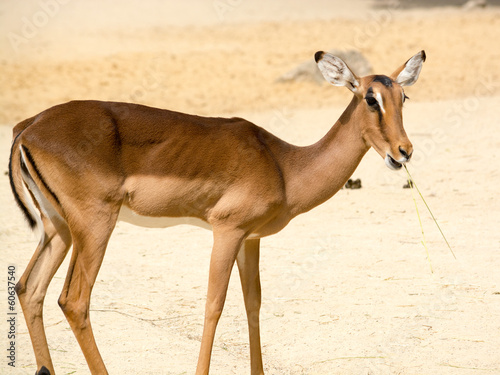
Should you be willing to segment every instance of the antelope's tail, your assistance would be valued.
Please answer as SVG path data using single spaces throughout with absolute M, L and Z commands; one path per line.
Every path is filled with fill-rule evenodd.
M 20 144 L 20 136 L 26 128 L 28 128 L 35 120 L 35 116 L 22 122 L 15 126 L 13 130 L 13 140 L 11 149 L 8 169 L 10 184 L 15 200 L 31 229 L 34 230 L 40 225 L 41 220 L 40 213 L 36 207 L 33 199 L 25 183 L 23 176 L 29 176 L 29 170 L 22 156 L 22 147 Z

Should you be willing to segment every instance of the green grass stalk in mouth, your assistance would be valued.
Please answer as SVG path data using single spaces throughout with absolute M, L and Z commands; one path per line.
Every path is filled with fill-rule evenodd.
M 410 187 L 411 192 L 419 222 L 421 230 L 422 236 L 422 240 L 421 242 L 424 247 L 426 251 L 427 258 L 431 272 L 431 273 L 435 272 L 433 270 L 432 264 L 429 253 L 428 248 L 426 244 L 425 236 L 421 219 L 419 212 L 417 203 L 413 190 L 413 182 L 410 176 L 408 178 L 408 183 Z M 407 172 L 409 172 L 408 171 L 405 164 L 404 166 L 405 168 Z
M 422 224 L 417 205 L 415 198 L 413 194 L 413 188 L 414 186 L 421 198 L 428 210 L 430 214 L 442 236 L 448 247 L 455 259 L 457 259 L 451 247 L 439 225 L 436 219 L 431 210 L 410 174 L 405 163 L 403 165 L 407 173 L 408 177 L 409 184 L 412 191 L 413 201 L 414 199 L 416 209 L 420 224 L 422 232 L 423 239 L 423 243 L 427 253 L 427 255 L 432 273 L 432 265 L 430 264 L 430 260 L 428 250 L 425 242 L 425 238 Z

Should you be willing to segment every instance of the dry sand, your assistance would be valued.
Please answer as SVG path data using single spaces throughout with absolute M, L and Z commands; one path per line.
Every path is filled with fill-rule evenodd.
M 404 172 L 390 172 L 376 153 L 370 150 L 353 176 L 363 180 L 362 190 L 341 190 L 331 201 L 296 219 L 283 232 L 262 241 L 261 261 L 263 296 L 262 319 L 263 352 L 266 374 L 500 374 L 500 239 L 498 233 L 500 206 L 497 196 L 500 177 L 495 160 L 500 154 L 498 107 L 500 103 L 500 12 L 495 7 L 467 12 L 452 8 L 423 9 L 394 3 L 387 9 L 368 1 L 313 1 L 185 1 L 179 11 L 174 2 L 126 0 L 117 5 L 111 1 L 47 1 L 0 3 L 0 125 L 0 215 L 0 231 L 2 316 L 0 350 L 7 352 L 6 293 L 7 265 L 16 265 L 18 279 L 37 245 L 13 201 L 6 174 L 12 125 L 50 106 L 71 99 L 94 99 L 130 101 L 203 115 L 236 115 L 245 117 L 296 144 L 313 143 L 326 132 L 349 102 L 348 90 L 306 82 L 279 84 L 274 80 L 321 49 L 355 47 L 365 54 L 377 72 L 388 74 L 421 48 L 429 55 L 418 84 L 406 90 L 411 99 L 405 106 L 405 127 L 416 149 L 410 168 L 419 187 L 438 219 L 459 260 L 454 260 L 422 203 L 418 202 L 434 271 L 430 271 L 410 190 L 403 190 Z M 194 374 L 201 335 L 211 239 L 211 232 L 185 226 L 161 230 L 139 228 L 119 223 L 114 233 L 93 293 L 91 312 L 97 343 L 111 374 Z M 224 312 L 217 332 L 211 367 L 214 374 L 244 374 L 249 372 L 248 339 L 239 282 L 236 273 L 232 278 Z M 67 267 L 67 260 L 55 277 L 47 295 L 45 313 L 48 340 L 58 374 L 88 374 L 86 363 L 57 303 Z M 24 321 L 19 314 L 16 369 L 9 368 L 4 354 L 0 360 L 0 374 L 34 374 L 36 364 Z

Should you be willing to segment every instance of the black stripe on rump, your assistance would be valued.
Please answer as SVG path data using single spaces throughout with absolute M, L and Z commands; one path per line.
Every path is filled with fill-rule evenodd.
M 48 185 L 44 179 L 37 166 L 31 154 L 27 148 L 25 148 L 27 147 L 23 145 L 21 146 L 29 162 L 32 166 L 34 170 L 41 182 L 45 188 L 52 196 L 57 203 L 60 204 L 60 202 L 58 198 L 54 192 Z M 22 161 L 22 167 L 24 164 L 24 167 L 29 174 L 27 167 Z

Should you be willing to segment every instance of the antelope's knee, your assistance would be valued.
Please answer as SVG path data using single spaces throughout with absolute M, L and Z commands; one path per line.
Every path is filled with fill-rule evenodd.
M 15 291 L 17 295 L 21 305 L 25 309 L 31 307 L 30 311 L 36 311 L 40 310 L 41 314 L 41 307 L 43 303 L 45 296 L 45 292 L 40 290 L 40 289 L 28 286 L 22 277 L 15 287 Z
M 26 284 L 22 277 L 17 283 L 15 286 L 15 291 L 19 299 L 20 298 L 26 293 Z
M 83 329 L 87 327 L 88 323 L 88 308 L 87 304 L 83 303 L 79 300 L 73 300 L 67 296 L 63 293 L 58 299 L 58 303 L 68 321 L 73 322 L 78 325 L 78 328 Z

